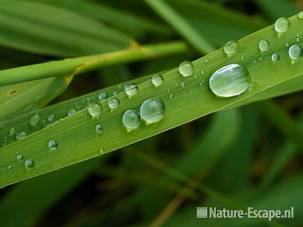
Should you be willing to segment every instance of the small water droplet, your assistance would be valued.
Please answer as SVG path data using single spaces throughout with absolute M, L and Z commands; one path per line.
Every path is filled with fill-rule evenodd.
M 48 148 L 52 151 L 57 149 L 58 145 L 58 143 L 54 140 L 49 140 L 48 143 Z
M 202 69 L 200 72 L 202 76 L 205 72 L 203 69 Z
M 35 126 L 37 125 L 40 120 L 40 115 L 37 113 L 33 115 L 30 120 L 30 125 L 34 127 Z
M 23 156 L 20 154 L 19 153 L 16 157 L 16 158 L 18 161 L 22 161 L 23 160 Z
M 187 61 L 183 61 L 179 66 L 179 73 L 184 77 L 188 77 L 193 75 L 194 71 L 193 64 L 191 62 Z
M 278 34 L 284 33 L 288 31 L 290 26 L 290 23 L 288 19 L 284 17 L 279 17 L 281 18 L 278 18 L 275 22 L 274 26 L 275 30 Z
M 95 130 L 97 134 L 101 134 L 103 131 L 103 127 L 99 124 L 98 123 L 95 127 Z
M 101 100 L 99 101 L 106 99 L 107 98 L 107 94 L 104 92 L 102 92 L 98 94 L 98 100 Z
M 13 136 L 16 132 L 15 128 L 13 127 L 9 129 L 9 136 Z
M 100 154 L 103 154 L 105 152 L 103 148 L 100 148 L 99 151 Z
M 216 71 L 212 74 L 209 80 L 209 86 L 212 92 L 216 95 L 220 97 L 231 97 L 239 95 L 246 91 L 249 87 L 250 82 L 250 78 L 249 73 L 245 67 L 241 65 L 237 64 L 231 64 L 222 67 Z
M 287 41 L 285 44 L 285 47 L 289 47 L 289 43 Z
M 259 44 L 259 48 L 261 52 L 265 52 L 268 51 L 268 50 L 270 46 L 270 44 L 268 40 L 264 39 L 260 40 Z
M 238 49 L 238 42 L 233 40 L 229 41 L 224 45 L 223 50 L 225 54 L 229 57 L 236 53 Z
M 299 19 L 303 19 L 303 11 L 300 11 L 297 15 L 297 16 Z
M 113 91 L 112 95 L 115 96 L 120 92 L 118 91 Z
M 151 78 L 152 83 L 155 87 L 159 87 L 160 86 L 164 83 L 164 79 L 162 75 L 157 74 L 157 75 L 152 76 L 152 80 Z
M 102 106 L 100 104 L 96 103 L 90 103 L 88 106 L 88 112 L 92 117 L 94 119 L 98 119 L 100 116 L 102 112 Z
M 112 111 L 113 111 L 119 107 L 120 105 L 120 101 L 116 98 L 110 98 L 108 101 L 108 105 L 111 110 Z
M 174 94 L 170 93 L 169 95 L 169 99 L 170 99 L 174 98 Z
M 27 133 L 25 132 L 21 132 L 17 134 L 16 133 L 16 138 L 17 140 L 21 140 L 24 139 L 27 135 Z
M 27 168 L 33 168 L 34 166 L 35 165 L 33 160 L 29 159 L 28 159 L 24 162 L 24 166 Z
M 70 109 L 67 114 L 69 116 L 71 116 L 75 114 L 76 112 L 76 110 L 74 109 Z
M 55 119 L 55 115 L 51 114 L 48 116 L 48 121 L 51 122 Z
M 271 56 L 271 60 L 272 62 L 276 62 L 280 60 L 280 55 L 277 53 L 273 53 Z
M 181 85 L 181 87 L 185 88 L 187 84 L 186 83 L 185 81 L 182 81 L 180 85 Z
M 13 165 L 10 165 L 6 168 L 10 169 L 13 169 Z
M 165 105 L 161 99 L 159 98 L 151 98 L 146 100 L 142 103 L 142 104 L 140 108 L 140 115 L 147 125 L 159 122 L 160 121 L 164 118 L 165 110 Z
M 288 52 L 288 54 L 291 60 L 294 61 L 298 60 L 300 58 L 302 50 L 299 44 L 294 44 L 290 46 Z
M 128 132 L 138 129 L 141 123 L 141 118 L 138 112 L 134 110 L 130 109 L 131 110 L 128 110 L 124 113 L 122 118 L 122 122 L 124 126 Z
M 208 59 L 205 59 L 204 62 L 207 63 L 209 62 Z
M 126 94 L 128 97 L 128 98 L 132 98 L 133 96 L 137 95 L 138 91 L 138 89 L 137 85 L 133 84 L 127 84 L 126 86 L 125 84 L 124 90 Z

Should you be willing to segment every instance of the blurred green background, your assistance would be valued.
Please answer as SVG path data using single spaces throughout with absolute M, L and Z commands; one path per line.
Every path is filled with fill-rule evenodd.
M 270 101 L 252 104 L 233 111 L 226 111 L 208 116 L 104 156 L 17 184 L 1 190 L 0 199 L 0 225 L 4 227 L 35 226 L 87 226 L 91 227 L 106 226 L 303 226 L 303 175 L 302 168 L 303 130 L 302 93 L 296 93 Z M 269 0 L 169 0 L 165 1 L 196 30 L 218 48 L 231 39 L 238 39 L 272 23 L 280 16 L 290 16 L 303 9 L 303 1 Z M 142 0 L 107 0 L 91 1 L 69 0 L 37 0 L 21 2 L 38 2 L 37 12 L 33 13 L 33 20 L 38 20 L 39 7 L 48 6 L 54 11 L 61 10 L 84 16 L 95 23 L 106 26 L 137 42 L 139 45 L 184 40 L 184 34 L 164 20 Z M 4 28 L 16 32 L 16 36 L 6 37 L 0 33 L 0 65 L 2 69 L 52 60 L 124 49 L 124 42 L 111 46 L 98 42 L 98 37 L 88 37 L 89 25 L 79 23 L 79 28 L 88 26 L 87 30 L 83 30 L 83 37 L 67 42 L 59 36 L 46 36 L 12 20 L 10 26 L 2 18 L 6 15 L 17 18 L 22 16 L 1 9 L 1 4 L 7 3 L 0 1 L 0 31 Z M 51 103 L 55 103 L 124 81 L 175 67 L 183 60 L 193 60 L 202 56 L 193 46 L 186 53 L 108 67 L 75 78 L 67 89 Z M 292 206 L 295 210 L 295 218 L 269 222 L 255 219 L 196 219 L 196 207 L 210 206 L 230 208 L 244 208 L 251 206 L 261 209 L 287 209 Z M 67 18 L 64 24 L 76 25 L 77 21 Z M 41 13 L 40 17 L 57 18 L 52 14 L 44 15 Z M 73 47 L 73 42 L 77 42 L 77 48 Z M 100 27 L 99 32 L 107 32 Z M 92 31 L 98 27 L 91 27 Z

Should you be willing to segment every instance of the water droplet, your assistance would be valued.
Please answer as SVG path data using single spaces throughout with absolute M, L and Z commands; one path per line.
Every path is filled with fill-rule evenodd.
M 112 95 L 115 96 L 120 92 L 118 91 L 113 91 Z
M 48 117 L 48 121 L 51 122 L 54 120 L 55 116 L 56 115 L 50 114 Z
M 249 87 L 250 79 L 249 73 L 245 67 L 241 65 L 237 64 L 231 64 L 229 65 L 223 66 L 223 67 L 214 72 L 211 76 L 209 80 L 209 85 L 212 92 L 216 95 L 220 97 L 231 97 L 239 95 L 246 91 Z
M 92 117 L 94 119 L 98 119 L 100 116 L 102 112 L 102 106 L 100 104 L 96 103 L 90 103 L 88 106 L 88 112 Z
M 303 11 L 302 11 L 298 13 L 297 16 L 299 19 L 303 19 Z
M 165 110 L 165 105 L 161 99 L 159 98 L 151 98 L 146 100 L 142 103 L 142 104 L 140 108 L 140 115 L 147 125 L 159 122 L 160 121 L 164 118 Z
M 200 72 L 202 76 L 205 72 L 203 69 L 202 69 Z
M 48 148 L 52 151 L 57 149 L 58 145 L 58 143 L 54 140 L 49 140 L 48 143 Z
M 259 48 L 261 52 L 263 52 L 268 51 L 268 50 L 270 46 L 270 44 L 268 40 L 263 39 L 261 40 L 260 40 L 259 44 Z
M 112 111 L 113 111 L 119 107 L 120 105 L 120 101 L 116 98 L 112 98 L 108 100 L 108 105 L 111 110 Z
M 299 44 L 294 44 L 290 46 L 288 52 L 288 54 L 291 60 L 294 61 L 299 59 L 301 55 L 302 50 Z
M 103 131 L 103 127 L 99 124 L 98 123 L 95 127 L 95 130 L 97 134 L 101 134 Z
M 280 60 L 280 55 L 277 53 L 273 53 L 271 57 L 272 62 L 276 62 Z
M 105 152 L 103 148 L 100 148 L 99 151 L 100 154 L 103 154 Z
M 13 169 L 13 165 L 10 165 L 6 168 L 10 169 Z
M 74 109 L 70 109 L 67 114 L 69 116 L 71 116 L 75 114 L 76 112 L 76 110 Z
M 170 99 L 174 98 L 174 94 L 170 93 L 169 96 Z
M 300 34 L 297 34 L 296 37 L 296 42 L 300 42 L 301 38 Z
M 27 133 L 25 132 L 21 132 L 17 134 L 16 133 L 16 138 L 17 140 L 21 140 L 24 139 L 27 135 Z
M 224 45 L 223 50 L 225 54 L 229 57 L 236 53 L 238 49 L 238 42 L 233 40 L 229 41 Z
M 16 132 L 15 128 L 13 127 L 9 129 L 9 136 L 13 136 Z
M 153 85 L 156 87 L 157 87 L 161 86 L 164 82 L 164 79 L 162 75 L 157 75 L 159 74 L 155 75 L 154 75 L 151 80 Z
M 35 126 L 37 125 L 40 120 L 40 115 L 37 113 L 33 115 L 30 120 L 30 125 L 34 127 Z
M 130 109 L 131 110 L 128 110 L 124 113 L 122 118 L 122 122 L 124 126 L 128 132 L 138 129 L 141 123 L 141 118 L 138 112 L 134 110 Z
M 194 71 L 194 69 L 192 63 L 188 61 L 183 61 L 179 66 L 179 73 L 184 77 L 188 77 L 193 75 Z
M 23 156 L 20 154 L 19 153 L 16 157 L 16 158 L 18 161 L 22 161 L 23 160 Z
M 284 33 L 288 31 L 290 26 L 290 23 L 288 19 L 284 17 L 282 17 L 278 18 L 275 22 L 274 27 L 276 32 L 278 32 L 278 34 Z
M 99 101 L 106 99 L 107 98 L 107 94 L 104 92 L 102 92 L 98 94 L 98 100 L 101 100 Z
M 182 81 L 180 85 L 181 85 L 181 87 L 185 88 L 187 84 L 186 83 L 185 81 Z
M 27 168 L 33 168 L 34 166 L 35 165 L 33 160 L 29 159 L 28 159 L 24 162 L 24 166 Z
M 132 98 L 134 96 L 138 93 L 138 89 L 137 85 L 133 84 L 127 84 L 126 86 L 125 84 L 124 90 L 125 92 L 128 97 L 128 98 Z

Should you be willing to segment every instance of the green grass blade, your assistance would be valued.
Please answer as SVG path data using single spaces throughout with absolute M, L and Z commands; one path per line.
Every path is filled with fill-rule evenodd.
M 56 7 L 41 3 L 28 1 L 6 0 L 1 0 L 0 19 L 0 27 L 1 31 L 0 44 L 9 47 L 41 54 L 45 54 L 57 56 L 76 56 L 109 52 L 125 48 L 133 45 L 134 41 L 122 32 L 117 31 L 102 24 L 89 17 Z
M 295 16 L 290 18 L 291 28 L 288 32 L 279 37 L 271 26 L 244 38 L 239 41 L 239 51 L 231 57 L 226 57 L 225 53 L 220 49 L 204 57 L 193 62 L 194 76 L 184 79 L 176 68 L 163 74 L 164 81 L 163 85 L 157 88 L 153 86 L 149 76 L 137 84 L 139 91 L 138 95 L 130 99 L 123 91 L 113 96 L 120 100 L 120 107 L 114 111 L 110 111 L 106 99 L 100 102 L 103 108 L 102 117 L 98 120 L 92 120 L 85 107 L 72 116 L 63 119 L 41 130 L 35 132 L 24 139 L 13 143 L 1 149 L 0 171 L 1 171 L 0 185 L 4 186 L 9 184 L 61 168 L 68 165 L 101 155 L 162 132 L 211 113 L 242 105 L 259 100 L 292 92 L 303 88 L 303 77 L 302 73 L 303 65 L 303 59 L 299 58 L 293 65 L 288 55 L 288 50 L 285 46 L 286 42 L 291 44 L 295 42 L 297 33 L 301 31 L 302 21 Z M 233 98 L 219 98 L 209 91 L 207 83 L 202 83 L 208 80 L 211 74 L 219 68 L 230 63 L 239 63 L 245 66 L 249 72 L 251 79 L 251 86 L 249 90 L 241 95 Z M 165 105 L 165 118 L 156 125 L 143 125 L 136 131 L 128 133 L 122 125 L 121 118 L 124 112 L 129 109 L 138 110 L 141 104 L 150 97 L 157 97 L 162 99 Z M 36 166 L 28 170 L 24 166 L 24 162 L 16 162 L 16 152 L 20 152 L 25 158 L 34 160 Z M 262 54 L 258 48 L 259 39 L 268 39 L 271 44 L 270 50 Z M 56 152 L 50 152 L 47 145 L 49 140 L 56 140 L 59 146 Z M 272 64 L 270 55 L 274 52 L 280 53 L 280 61 Z M 104 131 L 100 136 L 95 133 L 95 126 L 99 123 L 103 125 Z M 187 82 L 185 87 L 180 85 L 183 81 Z M 28 124 L 30 115 L 23 123 Z M 79 104 L 84 100 L 78 97 Z M 47 119 L 41 118 L 42 122 Z
M 160 16 L 183 36 L 192 45 L 199 51 L 204 54 L 214 50 L 215 49 L 212 45 L 208 40 L 208 39 L 204 37 L 200 34 L 194 29 L 192 27 L 184 18 L 174 11 L 174 9 L 168 4 L 161 0 L 145 0 L 145 2 L 157 12 Z

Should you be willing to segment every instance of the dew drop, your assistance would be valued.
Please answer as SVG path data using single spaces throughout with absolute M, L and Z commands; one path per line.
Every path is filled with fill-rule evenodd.
M 239 95 L 246 91 L 249 87 L 250 82 L 250 78 L 249 73 L 245 67 L 241 65 L 237 64 L 230 64 L 225 66 L 224 66 L 216 71 L 212 74 L 209 80 L 209 86 L 212 92 L 216 95 L 220 97 L 231 97 Z
M 169 99 L 173 99 L 174 98 L 174 94 L 170 93 L 169 95 Z
M 13 165 L 10 165 L 6 168 L 10 169 L 13 169 Z
M 113 111 L 119 107 L 120 105 L 120 101 L 116 98 L 112 98 L 108 100 L 108 105 L 111 110 L 112 111 Z
M 161 86 L 164 82 L 164 79 L 162 75 L 158 75 L 159 74 L 152 76 L 152 77 L 151 81 L 154 86 L 157 87 Z
M 225 54 L 229 57 L 236 53 L 238 49 L 238 42 L 233 40 L 229 41 L 224 45 L 223 50 Z
M 35 126 L 37 125 L 40 120 L 40 115 L 37 113 L 33 115 L 30 120 L 30 125 L 34 127 Z
M 124 90 L 126 94 L 128 97 L 128 98 L 132 98 L 133 96 L 137 95 L 138 91 L 138 89 L 137 85 L 133 84 L 127 84 L 126 86 L 125 84 Z
M 57 149 L 58 145 L 58 143 L 54 140 L 49 140 L 48 143 L 48 148 L 52 151 Z
M 97 134 L 101 134 L 103 131 L 103 127 L 99 124 L 98 123 L 95 127 L 95 130 Z
M 21 132 L 17 134 L 16 133 L 16 138 L 17 140 L 21 140 L 24 139 L 27 135 L 27 133 L 25 132 Z
M 277 53 L 273 53 L 271 56 L 271 60 L 272 62 L 276 62 L 280 60 L 280 55 Z
M 260 40 L 259 44 L 259 48 L 261 52 L 263 52 L 268 51 L 268 50 L 270 46 L 270 44 L 268 40 L 263 39 L 261 40 Z
M 76 112 L 76 110 L 74 109 L 70 109 L 67 114 L 69 116 L 71 116 L 75 114 Z
M 290 46 L 288 52 L 288 54 L 291 60 L 294 61 L 299 59 L 301 55 L 302 50 L 299 44 L 294 44 Z
M 48 121 L 51 122 L 54 120 L 55 116 L 56 115 L 50 114 L 48 117 Z
M 122 118 L 122 122 L 124 126 L 128 132 L 138 129 L 141 123 L 141 118 L 138 112 L 134 110 L 130 109 L 131 110 L 128 110 L 124 113 Z
M 205 72 L 203 69 L 202 69 L 200 72 L 202 76 Z
M 88 105 L 88 112 L 92 117 L 94 119 L 98 119 L 100 116 L 102 112 L 102 106 L 100 104 L 96 103 L 91 103 L 89 104 Z
M 29 159 L 28 159 L 24 162 L 24 166 L 27 168 L 33 168 L 35 164 L 33 160 Z
M 20 154 L 19 153 L 16 157 L 16 158 L 18 161 L 22 161 L 23 160 L 23 156 Z
M 107 94 L 104 92 L 102 92 L 98 94 L 98 100 L 101 100 L 99 101 L 106 99 L 107 98 Z
M 288 31 L 290 26 L 290 23 L 288 19 L 284 17 L 281 17 L 276 20 L 274 25 L 275 31 L 281 34 L 282 33 L 284 33 Z
M 187 61 L 183 61 L 179 66 L 179 73 L 184 77 L 188 77 L 193 75 L 194 71 L 193 64 L 191 62 Z
M 15 128 L 13 127 L 9 129 L 9 136 L 13 136 L 16 132 Z
M 185 81 L 182 81 L 180 85 L 181 85 L 181 87 L 185 88 L 187 84 L 186 83 Z
M 146 100 L 142 103 L 142 104 L 140 108 L 140 115 L 147 125 L 156 123 L 160 121 L 164 118 L 165 110 L 165 105 L 161 99 L 159 98 L 151 98 Z

